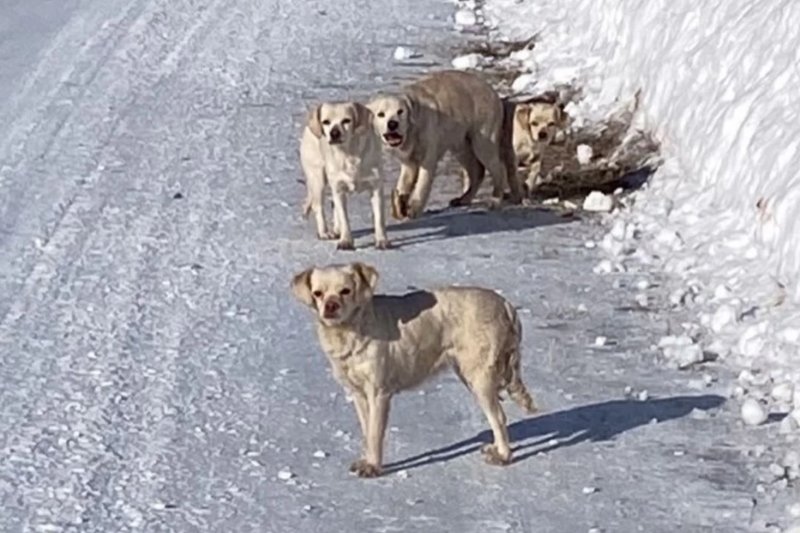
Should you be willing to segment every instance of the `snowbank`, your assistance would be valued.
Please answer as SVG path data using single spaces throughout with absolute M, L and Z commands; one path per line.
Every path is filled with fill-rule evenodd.
M 633 196 L 630 209 L 617 212 L 608 219 L 612 229 L 600 245 L 608 257 L 597 268 L 607 273 L 649 267 L 671 273 L 669 304 L 690 309 L 697 322 L 684 325 L 687 342 L 674 350 L 678 366 L 704 360 L 701 351 L 745 368 L 733 393 L 751 411 L 761 404 L 776 412 L 792 412 L 781 426 L 782 434 L 795 433 L 800 419 L 800 266 L 800 24 L 800 1 L 755 2 L 747 0 L 488 0 L 479 10 L 489 25 L 509 40 L 540 36 L 532 53 L 520 60 L 523 72 L 514 84 L 515 89 L 538 93 L 566 83 L 582 88 L 585 99 L 567 109 L 577 121 L 594 121 L 631 102 L 636 91 L 642 91 L 634 127 L 652 131 L 661 144 L 665 162 L 645 189 Z M 636 301 L 648 302 L 645 290 Z
M 716 221 L 701 233 L 706 242 L 713 226 L 722 225 L 714 234 L 746 234 L 764 248 L 758 260 L 766 262 L 765 268 L 786 286 L 793 301 L 800 301 L 800 150 L 800 68 L 800 3 L 793 0 L 754 2 L 750 0 L 603 0 L 489 0 L 485 8 L 489 22 L 499 24 L 502 32 L 520 37 L 540 33 L 542 45 L 534 51 L 534 67 L 542 87 L 555 82 L 575 81 L 586 89 L 592 107 L 598 110 L 642 88 L 642 125 L 656 132 L 674 165 L 656 178 L 653 196 L 669 201 L 679 210 L 703 214 L 703 220 Z M 675 224 L 682 224 L 680 211 L 673 216 Z

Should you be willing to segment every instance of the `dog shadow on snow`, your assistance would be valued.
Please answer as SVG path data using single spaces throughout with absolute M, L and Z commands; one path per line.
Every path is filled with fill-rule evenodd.
M 699 395 L 695 396 L 678 396 L 644 401 L 628 400 L 615 400 L 581 406 L 531 417 L 511 424 L 508 428 L 514 454 L 513 462 L 518 463 L 536 454 L 548 453 L 585 442 L 607 441 L 627 431 L 656 422 L 660 423 L 684 417 L 694 410 L 707 411 L 721 406 L 725 399 L 716 395 Z M 387 472 L 420 467 L 448 461 L 467 454 L 476 453 L 483 444 L 492 442 L 492 433 L 486 430 L 471 438 L 384 465 Z
M 553 210 L 539 207 L 531 207 L 515 206 L 497 210 L 488 210 L 476 208 L 447 208 L 426 211 L 420 218 L 387 225 L 387 231 L 390 235 L 391 242 L 398 247 L 471 235 L 491 234 L 505 232 L 517 232 L 538 227 L 574 222 L 578 218 L 574 216 L 565 216 Z M 353 231 L 354 238 L 372 234 L 371 227 Z M 410 234 L 398 235 L 407 232 L 415 232 Z

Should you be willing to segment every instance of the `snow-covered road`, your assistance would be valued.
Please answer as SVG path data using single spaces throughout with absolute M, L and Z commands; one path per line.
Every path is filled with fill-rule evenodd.
M 358 0 L 347 2 L 256 0 L 102 0 L 67 2 L 13 0 L 0 23 L 0 511 L 0 531 L 407 532 L 636 532 L 747 531 L 753 512 L 757 461 L 743 453 L 771 427 L 746 431 L 735 426 L 722 386 L 656 366 L 650 346 L 678 320 L 661 311 L 633 312 L 621 303 L 631 301 L 634 279 L 591 275 L 597 256 L 582 243 L 603 231 L 590 222 L 565 219 L 541 210 L 444 212 L 389 231 L 400 248 L 382 253 L 367 247 L 348 255 L 314 239 L 311 226 L 299 217 L 302 196 L 295 139 L 306 108 L 315 99 L 363 95 L 421 70 L 392 64 L 392 49 L 401 44 L 423 51 L 425 66 L 460 38 L 449 31 L 450 5 L 432 0 Z M 386 292 L 456 282 L 496 287 L 523 309 L 525 379 L 546 412 L 525 420 L 509 405 L 518 462 L 505 469 L 485 466 L 475 452 L 488 427 L 459 381 L 450 375 L 396 400 L 387 453 L 392 473 L 376 481 L 351 478 L 346 468 L 358 450 L 355 415 L 331 377 L 317 344 L 308 312 L 292 300 L 287 284 L 292 273 L 309 265 L 353 258 L 376 264 Z M 357 245 L 370 243 L 367 201 L 354 199 Z

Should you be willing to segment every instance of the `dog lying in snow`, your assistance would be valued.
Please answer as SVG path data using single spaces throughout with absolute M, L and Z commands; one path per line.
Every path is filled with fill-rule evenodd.
M 419 217 L 423 211 L 428 199 L 439 162 L 446 152 L 452 152 L 466 173 L 465 193 L 451 201 L 451 205 L 468 205 L 473 200 L 488 168 L 493 180 L 494 202 L 499 204 L 508 188 L 511 202 L 518 203 L 522 200 L 522 189 L 512 168 L 510 173 L 502 148 L 503 104 L 495 90 L 478 75 L 462 71 L 446 70 L 431 74 L 407 86 L 398 95 L 378 95 L 369 102 L 368 106 L 373 113 L 375 125 L 389 153 L 401 162 L 401 172 L 392 197 L 392 215 L 399 219 Z
M 346 195 L 353 192 L 370 192 L 376 248 L 385 249 L 389 247 L 385 229 L 382 158 L 381 142 L 372 126 L 372 114 L 363 104 L 352 102 L 321 103 L 309 112 L 300 145 L 301 165 L 306 176 L 307 194 L 303 209 L 305 217 L 314 210 L 318 238 L 323 239 L 339 238 L 337 248 L 341 250 L 354 250 L 354 245 L 347 212 Z M 324 210 L 324 194 L 326 182 L 332 190 L 334 217 L 333 233 L 328 230 Z
M 527 192 L 531 193 L 539 182 L 541 167 L 541 158 L 544 150 L 552 143 L 559 131 L 563 128 L 564 122 L 563 112 L 560 104 L 556 102 L 534 100 L 529 102 L 515 104 L 513 111 L 513 144 L 517 171 L 521 166 L 527 170 L 527 174 L 524 184 Z
M 294 295 L 315 311 L 320 343 L 332 366 L 334 377 L 352 393 L 363 436 L 363 457 L 352 464 L 351 471 L 362 477 L 376 477 L 382 472 L 383 445 L 391 398 L 394 394 L 420 384 L 442 367 L 449 365 L 475 396 L 491 427 L 494 442 L 481 448 L 485 459 L 489 464 L 506 465 L 512 457 L 504 412 L 500 404 L 499 392 L 504 391 L 526 412 L 535 413 L 537 408 L 521 379 L 520 358 L 521 327 L 514 307 L 495 292 L 483 288 L 451 287 L 429 291 L 419 291 L 400 296 L 374 295 L 378 274 L 373 267 L 360 263 L 308 269 L 294 276 L 291 284 Z

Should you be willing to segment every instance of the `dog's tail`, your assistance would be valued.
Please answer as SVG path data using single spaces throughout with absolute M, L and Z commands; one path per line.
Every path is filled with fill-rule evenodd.
M 521 357 L 520 346 L 522 338 L 522 330 L 520 321 L 517 312 L 509 302 L 505 302 L 505 306 L 506 312 L 512 324 L 506 352 L 504 357 L 505 361 L 503 376 L 503 386 L 511 398 L 517 405 L 528 413 L 532 414 L 538 412 L 538 407 L 527 389 L 521 378 Z

